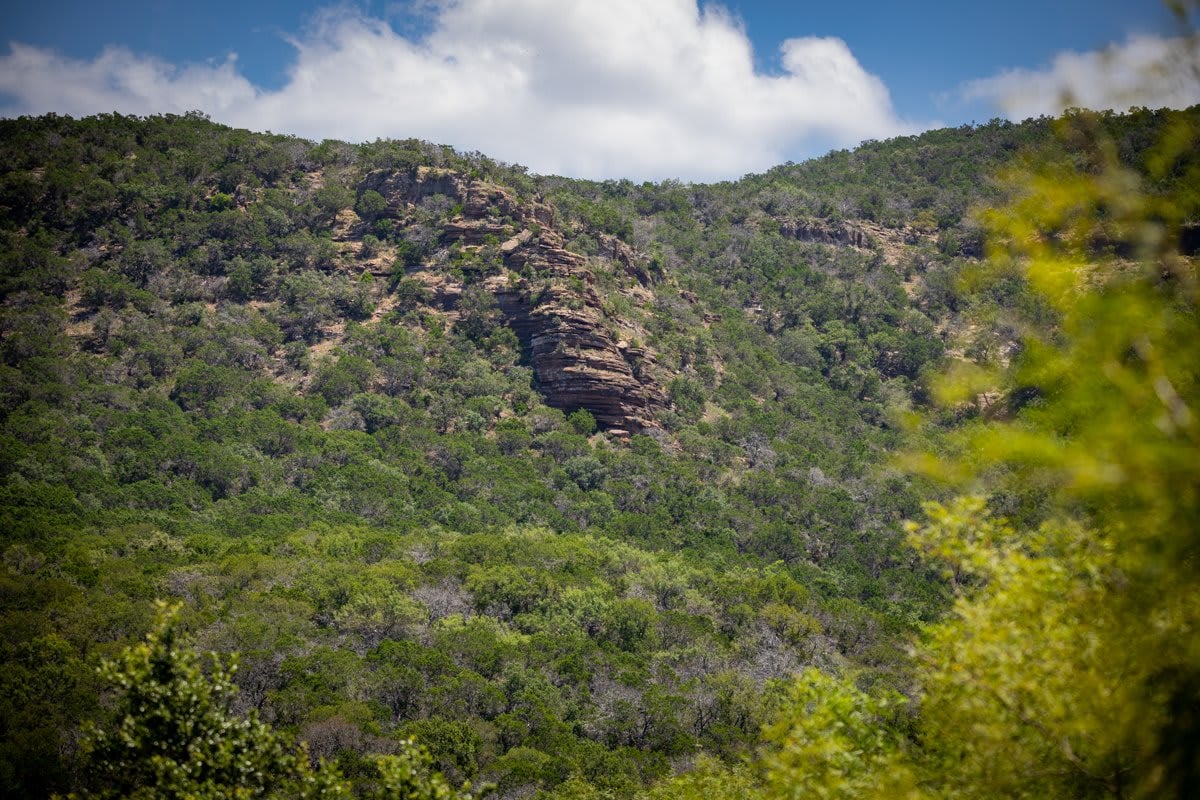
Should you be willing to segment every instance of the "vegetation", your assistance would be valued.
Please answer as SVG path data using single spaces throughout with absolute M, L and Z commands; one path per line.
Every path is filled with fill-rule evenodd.
M 1196 221 L 1196 110 L 1000 123 L 885 142 L 717 186 L 569 182 L 418 142 L 320 143 L 222 128 L 199 116 L 46 118 L 0 121 L 0 523 L 3 564 L 0 604 L 0 786 L 18 795 L 459 797 L 464 783 L 506 797 L 1190 796 L 1196 780 L 1195 526 L 1196 514 L 1196 273 L 1179 246 Z M 648 347 L 672 405 L 655 430 L 628 438 L 606 434 L 590 409 L 550 409 L 485 279 L 549 282 L 548 276 L 508 274 L 497 241 L 467 246 L 444 233 L 464 209 L 437 193 L 401 210 L 363 180 L 373 171 L 451 170 L 554 207 L 567 247 L 586 257 L 611 335 Z M 449 283 L 465 287 L 455 308 L 437 300 Z M 157 597 L 179 605 L 164 618 Z

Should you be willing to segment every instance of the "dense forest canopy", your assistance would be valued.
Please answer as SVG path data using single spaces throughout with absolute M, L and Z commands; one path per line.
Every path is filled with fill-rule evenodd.
M 450 797 L 483 790 L 502 797 L 1188 797 L 1197 785 L 1196 511 L 1197 481 L 1196 155 L 1197 109 L 990 123 L 881 142 L 719 185 L 569 181 L 417 140 L 319 143 L 222 127 L 199 115 L 0 120 L 0 628 L 0 784 L 6 794 L 106 796 L 311 796 Z

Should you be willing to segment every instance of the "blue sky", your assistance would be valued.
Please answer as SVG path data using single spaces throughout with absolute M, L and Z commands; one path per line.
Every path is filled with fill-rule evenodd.
M 112 110 L 142 114 L 200 109 L 227 123 L 315 138 L 365 139 L 418 136 L 526 164 L 536 171 L 599 177 L 726 179 L 862 141 L 1003 116 L 1014 118 L 1056 111 L 1065 102 L 1092 106 L 1183 105 L 1200 101 L 1195 81 L 1147 78 L 1144 68 L 1169 53 L 1179 31 L 1165 7 L 1151 0 L 1016 0 L 993 4 L 962 2 L 767 2 L 736 0 L 699 6 L 692 0 L 430 0 L 346 3 L 291 2 L 80 2 L 11 5 L 3 19 L 5 50 L 0 53 L 0 116 L 53 111 L 78 115 Z
M 1060 51 L 1096 51 L 1136 33 L 1167 35 L 1176 32 L 1177 24 L 1164 5 L 1154 0 L 1013 0 L 1002 2 L 974 2 L 970 0 L 927 0 L 923 2 L 730 2 L 729 7 L 741 15 L 760 53 L 773 54 L 785 37 L 802 34 L 843 38 L 864 68 L 884 79 L 900 112 L 921 118 L 943 115 L 950 124 L 989 119 L 1000 110 L 983 104 L 952 103 L 946 99 L 961 82 L 988 77 L 1007 69 L 1043 67 Z

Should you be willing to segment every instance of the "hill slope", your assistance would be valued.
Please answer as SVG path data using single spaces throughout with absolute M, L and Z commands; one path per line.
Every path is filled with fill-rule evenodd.
M 954 279 L 982 249 L 966 208 L 992 195 L 985 178 L 1022 146 L 1050 146 L 1047 122 L 991 125 L 886 142 L 718 186 L 598 184 L 547 177 L 422 142 L 320 143 L 233 130 L 197 117 L 109 118 L 0 121 L 0 279 L 3 284 L 0 474 L 3 480 L 5 710 L 1 777 L 8 792 L 42 793 L 69 786 L 71 731 L 98 708 L 93 662 L 147 629 L 153 597 L 179 598 L 202 646 L 242 652 L 241 700 L 353 774 L 365 753 L 388 751 L 402 735 L 424 740 L 451 778 L 486 777 L 511 796 L 559 786 L 573 774 L 622 795 L 684 763 L 698 748 L 729 758 L 750 749 L 787 679 L 806 665 L 862 672 L 860 681 L 910 689 L 901 649 L 917 623 L 937 617 L 947 600 L 942 580 L 900 544 L 900 521 L 917 513 L 919 490 L 887 463 L 900 438 L 893 415 L 923 401 L 922 374 L 940 359 L 965 303 Z M 1131 158 L 1163 118 L 1149 113 L 1108 119 Z M 1017 287 L 987 302 L 1015 303 Z

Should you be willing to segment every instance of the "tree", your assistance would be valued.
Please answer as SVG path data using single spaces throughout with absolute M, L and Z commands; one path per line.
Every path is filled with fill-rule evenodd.
M 771 798 L 819 798 L 904 797 L 913 791 L 911 770 L 902 763 L 900 738 L 888 720 L 903 703 L 900 696 L 871 697 L 851 685 L 810 668 L 790 687 L 786 708 L 777 721 L 764 729 L 764 736 L 769 746 L 762 759 L 766 788 Z
M 224 663 L 214 655 L 207 676 L 198 655 L 180 644 L 176 608 L 161 605 L 157 623 L 144 641 L 101 666 L 101 676 L 115 687 L 118 696 L 108 723 L 92 727 L 85 741 L 84 783 L 78 796 L 101 798 L 226 798 L 233 797 L 310 798 L 347 796 L 346 788 L 335 771 L 324 766 L 312 767 L 303 746 L 297 747 L 289 737 L 276 733 L 253 714 L 238 718 L 230 709 L 236 687 L 232 680 L 237 662 Z
M 376 190 L 368 189 L 360 195 L 355 205 L 356 212 L 366 221 L 374 221 L 383 215 L 388 210 L 388 204 L 385 198 Z
M 992 362 L 956 364 L 937 383 L 934 394 L 962 421 L 907 458 L 913 469 L 945 481 L 962 496 L 926 506 L 926 524 L 908 524 L 909 542 L 942 569 L 956 600 L 945 620 L 927 627 L 914 653 L 920 710 L 906 743 L 897 700 L 810 671 L 794 684 L 780 720 L 766 728 L 759 789 L 768 797 L 1043 798 L 1186 798 L 1200 795 L 1200 575 L 1200 291 L 1195 259 L 1180 254 L 1180 231 L 1200 214 L 1200 130 L 1181 114 L 1149 155 L 1145 176 L 1122 164 L 1090 114 L 1078 113 L 1060 123 L 1080 167 L 1058 163 L 1010 174 L 1013 200 L 989 214 L 992 251 L 975 290 L 995 278 L 1018 287 L 1013 308 L 1002 324 L 1016 335 Z M 659 787 L 664 796 L 687 796 L 687 780 Z M 720 769 L 713 778 L 717 786 L 734 780 L 736 772 Z
M 100 675 L 114 687 L 117 696 L 111 714 L 103 723 L 91 726 L 84 743 L 83 783 L 71 798 L 136 798 L 140 800 L 225 800 L 229 798 L 350 798 L 351 787 L 332 766 L 311 763 L 305 747 L 258 719 L 254 712 L 241 718 L 230 710 L 237 688 L 233 681 L 237 658 L 226 661 L 212 653 L 207 673 L 199 655 L 185 645 L 179 633 L 178 607 L 160 603 L 156 624 L 142 643 L 129 647 L 115 659 L 102 664 Z M 455 791 L 441 774 L 432 771 L 432 758 L 426 750 L 407 738 L 399 743 L 397 753 L 372 759 L 356 796 L 378 800 L 470 800 L 469 784 Z
M 375 762 L 379 776 L 373 790 L 366 796 L 380 800 L 469 800 L 473 797 L 467 784 L 460 790 L 454 790 L 440 774 L 432 771 L 432 758 L 426 751 L 411 740 L 402 740 L 400 744 L 400 754 L 378 757 Z
M 568 421 L 576 432 L 584 436 L 590 436 L 597 430 L 598 426 L 597 422 L 593 414 L 585 408 L 579 408 L 572 412 L 568 416 Z
M 336 183 L 327 183 L 315 193 L 313 199 L 318 208 L 328 217 L 334 216 L 343 209 L 351 207 L 355 202 L 354 194 L 351 190 Z
M 459 307 L 460 319 L 456 325 L 456 329 L 469 339 L 477 343 L 482 342 L 500 323 L 503 318 L 494 294 L 481 284 L 473 284 L 464 290 Z
M 1010 361 L 957 364 L 936 387 L 941 402 L 961 410 L 989 395 L 993 411 L 945 436 L 938 452 L 913 457 L 914 466 L 962 491 L 990 491 L 992 504 L 971 496 L 928 508 L 929 523 L 909 528 L 912 543 L 943 566 L 958 595 L 951 616 L 929 630 L 920 655 L 927 768 L 941 777 L 947 795 L 1026 797 L 1192 797 L 1200 793 L 1200 653 L 1194 632 L 1200 622 L 1200 290 L 1195 259 L 1180 254 L 1180 231 L 1200 213 L 1200 133 L 1186 115 L 1176 117 L 1148 158 L 1145 176 L 1122 164 L 1092 115 L 1076 112 L 1060 123 L 1083 167 L 1052 165 L 1009 175 L 1014 200 L 990 213 L 991 258 L 981 280 L 1018 278 L 1026 289 L 1006 325 L 1017 332 Z M 1011 525 L 995 517 L 997 507 L 1014 516 Z

